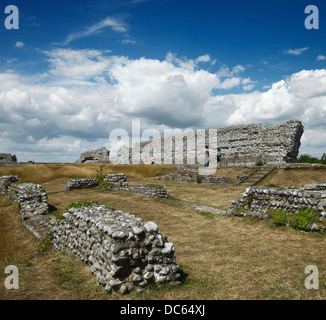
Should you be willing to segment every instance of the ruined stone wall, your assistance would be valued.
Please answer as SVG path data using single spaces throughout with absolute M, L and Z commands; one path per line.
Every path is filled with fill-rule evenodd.
M 152 187 L 145 186 L 139 185 L 141 186 L 129 187 L 129 191 L 146 197 L 161 198 L 168 198 L 169 196 L 169 194 L 165 188 L 163 187 L 152 186 Z
M 200 175 L 193 176 L 177 174 L 169 174 L 159 178 L 160 180 L 167 181 L 188 182 L 196 183 L 201 184 L 226 184 L 230 182 L 230 179 L 225 177 L 204 176 L 200 176 Z
M 308 231 L 324 231 L 326 223 L 326 191 L 315 191 L 319 189 L 315 186 L 314 188 L 307 186 L 308 187 L 298 188 L 291 187 L 276 189 L 277 188 L 255 187 L 248 188 L 241 198 L 239 200 L 233 201 L 228 210 L 227 215 L 243 216 L 241 217 L 249 216 L 253 218 L 258 218 L 266 220 L 273 220 L 273 214 L 277 210 L 281 210 L 287 213 L 284 224 L 291 226 L 294 215 L 298 215 L 300 211 L 307 210 L 311 216 L 304 217 L 304 219 L 311 220 L 304 228 Z
M 11 154 L 7 153 L 0 153 L 0 163 L 13 163 L 15 162 L 13 156 Z
M 145 222 L 131 214 L 116 210 L 114 211 L 102 205 L 87 206 L 80 208 L 72 208 L 63 214 L 63 219 L 59 219 L 49 214 L 49 206 L 47 202 L 47 194 L 41 185 L 30 183 L 12 184 L 9 189 L 8 195 L 11 200 L 18 202 L 23 224 L 35 237 L 41 240 L 51 235 L 53 248 L 55 252 L 67 253 L 75 256 L 89 265 L 99 284 L 104 286 L 107 292 L 118 291 L 124 294 L 136 289 L 140 293 L 148 283 L 167 283 L 173 286 L 181 285 L 179 267 L 176 262 L 174 244 L 168 241 L 167 237 L 158 232 L 158 226 L 153 222 Z M 10 177 L 3 177 L 8 180 L 17 180 L 16 175 L 14 179 Z
M 158 179 L 165 181 L 191 182 L 201 184 L 225 184 L 230 182 L 230 179 L 225 177 L 218 177 L 210 175 L 200 175 L 199 172 L 198 168 L 186 167 L 178 167 L 177 170 L 178 173 L 172 173 L 161 177 Z
M 70 190 L 88 188 L 92 188 L 98 186 L 98 182 L 97 179 L 93 178 L 82 178 L 78 179 L 73 179 L 69 180 L 66 186 L 65 190 Z
M 301 137 L 303 133 L 303 127 L 300 121 L 296 120 L 291 120 L 283 124 L 272 127 L 267 127 L 260 124 L 253 124 L 233 126 L 221 129 L 201 130 L 186 134 L 179 134 L 167 137 L 163 137 L 149 141 L 135 144 L 134 148 L 122 148 L 122 152 L 121 161 L 128 163 L 141 163 L 146 156 L 149 159 L 154 156 L 156 164 L 162 163 L 167 164 L 204 164 L 204 147 L 208 144 L 210 151 L 210 160 L 211 164 L 216 163 L 216 154 L 217 148 L 221 148 L 223 164 L 251 165 L 261 160 L 267 163 L 291 163 L 295 162 L 299 151 Z
M 145 186 L 141 185 L 137 186 L 129 186 L 127 180 L 127 176 L 121 173 L 111 174 L 107 175 L 104 179 L 104 183 L 103 189 L 117 191 L 125 191 L 148 197 L 159 198 L 168 198 L 169 194 L 164 187 L 156 186 Z
M 164 281 L 172 285 L 178 285 L 182 283 L 177 280 L 180 278 L 179 267 L 176 263 L 176 259 L 174 255 L 175 249 L 173 243 L 168 242 L 167 237 L 159 233 L 157 225 L 153 222 L 145 222 L 131 214 L 120 211 L 113 211 L 104 206 L 95 205 L 90 207 L 73 208 L 64 214 L 64 219 L 53 228 L 53 245 L 55 251 L 74 255 L 84 262 L 88 264 L 98 283 L 104 287 L 107 292 L 116 291 L 126 293 L 135 289 L 139 292 L 150 282 L 159 283 Z
M 326 191 L 326 183 L 317 183 L 315 184 L 308 184 L 304 185 L 304 189 L 308 191 L 310 190 L 311 191 Z
M 127 181 L 127 177 L 126 175 L 121 173 L 116 173 L 118 174 L 110 174 L 105 177 L 103 181 L 106 183 L 107 188 L 122 191 L 127 191 L 129 190 L 129 186 Z
M 86 163 L 110 163 L 110 159 L 109 155 L 110 153 L 104 146 L 103 148 L 86 151 L 82 153 L 79 159 L 74 162 L 79 164 Z
M 2 191 L 2 193 L 7 194 L 8 194 L 11 184 L 18 181 L 18 177 L 16 176 L 10 175 L 12 176 L 4 176 L 0 177 L 0 187 Z
M 55 221 L 55 217 L 51 215 L 47 215 L 49 212 L 49 207 L 47 203 L 47 194 L 41 185 L 30 183 L 24 183 L 20 184 L 14 184 L 10 186 L 9 193 L 9 197 L 10 199 L 19 203 L 19 210 L 22 218 L 23 224 L 36 238 L 40 239 L 44 239 L 49 235 L 51 228 L 52 222 Z

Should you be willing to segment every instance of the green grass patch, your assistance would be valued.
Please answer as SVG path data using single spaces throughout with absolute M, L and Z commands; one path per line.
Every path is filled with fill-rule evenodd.
M 50 235 L 46 238 L 41 241 L 38 246 L 38 252 L 41 253 L 45 253 L 49 251 L 52 247 L 52 243 L 51 243 L 53 238 L 52 234 Z
M 303 210 L 303 209 L 296 214 L 290 216 L 289 219 L 290 222 L 293 227 L 299 229 L 306 229 L 307 225 L 312 223 L 317 222 L 318 214 L 316 210 L 308 209 Z
M 206 218 L 211 219 L 215 219 L 217 217 L 216 214 L 206 211 L 197 211 L 200 215 Z
M 105 177 L 103 173 L 103 167 L 101 167 L 97 170 L 96 171 L 96 178 L 99 186 L 102 183 Z
M 272 219 L 273 224 L 277 225 L 278 226 L 285 226 L 289 224 L 290 224 L 290 226 L 296 229 L 305 230 L 308 225 L 310 225 L 315 222 L 319 222 L 318 219 L 318 214 L 317 210 L 310 209 L 306 208 L 308 209 L 302 209 L 297 212 L 298 213 L 293 214 L 289 214 L 284 210 L 279 209 L 271 212 L 270 211 L 269 215 Z
M 264 161 L 260 160 L 259 159 L 256 163 L 256 166 L 259 167 L 264 166 L 266 163 Z
M 286 211 L 282 210 L 274 210 L 270 215 L 272 219 L 274 224 L 281 226 L 287 225 L 286 224 L 288 220 L 288 215 Z

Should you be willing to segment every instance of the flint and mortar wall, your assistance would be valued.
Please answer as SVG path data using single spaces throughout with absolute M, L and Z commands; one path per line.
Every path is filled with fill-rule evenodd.
M 15 162 L 13 156 L 11 154 L 7 153 L 0 153 L 0 163 L 13 163 Z
M 225 177 L 217 177 L 210 175 L 206 175 L 206 176 L 198 174 L 198 168 L 197 168 L 178 167 L 177 169 L 178 173 L 174 174 L 169 174 L 161 177 L 158 179 L 165 181 L 191 182 L 195 183 L 204 184 L 225 184 L 230 182 L 230 179 Z
M 167 191 L 164 187 L 149 187 L 141 185 L 139 186 L 135 186 L 133 187 L 128 185 L 127 178 L 127 176 L 121 173 L 116 173 L 118 174 L 111 174 L 107 175 L 104 179 L 104 182 L 106 182 L 106 186 L 102 187 L 107 190 L 122 191 L 126 191 L 138 194 L 144 196 L 148 197 L 161 198 L 167 198 L 169 197 L 169 193 Z
M 18 201 L 23 224 L 37 239 L 44 239 L 52 233 L 52 242 L 54 251 L 75 255 L 90 266 L 90 270 L 96 277 L 99 284 L 104 286 L 107 292 L 114 290 L 125 294 L 135 289 L 140 293 L 149 282 L 159 283 L 164 282 L 174 286 L 181 285 L 179 269 L 174 255 L 175 249 L 173 243 L 168 242 L 167 237 L 159 233 L 157 225 L 153 222 L 145 222 L 131 214 L 120 211 L 114 211 L 104 206 L 96 205 L 90 207 L 72 208 L 63 215 L 63 219 L 59 220 L 51 215 L 47 215 L 49 208 L 47 201 L 47 194 L 41 185 L 30 183 L 12 184 L 8 193 L 10 200 Z M 16 178 L 4 176 L 2 180 L 6 181 L 6 188 L 8 181 L 18 180 Z M 121 176 L 126 181 L 126 177 Z
M 69 180 L 66 186 L 65 190 L 70 190 L 86 188 L 92 188 L 98 186 L 98 182 L 97 179 L 93 178 L 82 178 L 78 179 L 73 179 Z
M 51 215 L 46 215 L 49 211 L 49 207 L 47 203 L 47 195 L 45 191 L 41 185 L 30 183 L 23 183 L 21 184 L 14 184 L 10 187 L 9 192 L 9 199 L 19 202 L 19 208 L 23 223 L 23 224 L 33 235 L 39 239 L 44 239 L 49 235 L 52 223 L 55 219 L 55 217 Z
M 165 281 L 173 285 L 181 285 L 180 279 L 179 266 L 175 263 L 176 259 L 174 255 L 175 249 L 173 243 L 167 242 L 167 237 L 159 233 L 157 225 L 153 222 L 143 222 L 141 218 L 137 218 L 133 215 L 119 211 L 113 211 L 104 206 L 95 205 L 90 207 L 73 208 L 64 214 L 64 219 L 54 226 L 52 233 L 54 250 L 58 252 L 68 253 L 76 256 L 90 266 L 90 270 L 96 277 L 98 283 L 105 287 L 106 292 L 118 291 L 124 294 L 135 289 L 141 291 L 150 282 L 159 283 Z
M 283 210 L 287 212 L 288 216 L 295 215 L 302 209 L 311 209 L 318 213 L 317 221 L 307 226 L 306 231 L 325 231 L 326 215 L 326 191 L 316 191 L 319 187 L 318 185 L 314 185 L 314 190 L 312 187 L 295 188 L 289 187 L 282 190 L 279 190 L 275 188 L 257 187 L 248 188 L 240 199 L 232 202 L 227 212 L 227 215 L 244 216 L 242 217 L 249 216 L 253 218 L 258 218 L 266 220 L 271 220 L 271 212 L 278 210 Z M 287 221 L 287 225 L 290 225 L 290 221 Z
M 9 193 L 9 189 L 12 183 L 19 181 L 17 176 L 10 175 L 12 176 L 4 176 L 0 177 L 0 187 L 2 191 L 2 193 L 7 194 Z
M 253 165 L 259 160 L 272 164 L 283 163 L 292 163 L 296 161 L 300 145 L 300 140 L 303 133 L 303 127 L 300 121 L 296 120 L 291 120 L 283 124 L 272 127 L 268 127 L 258 124 L 231 126 L 226 128 L 218 129 L 204 130 L 186 134 L 178 134 L 167 137 L 163 137 L 149 141 L 135 144 L 133 148 L 122 148 L 120 159 L 121 163 L 141 163 L 145 157 L 149 158 L 154 155 L 156 164 L 190 164 L 204 164 L 204 148 L 207 144 L 211 152 L 210 163 L 216 163 L 216 152 L 217 148 L 221 148 L 222 152 L 222 160 L 224 165 Z
M 129 186 L 127 181 L 127 177 L 125 174 L 119 173 L 115 173 L 117 174 L 110 174 L 105 177 L 103 181 L 107 183 L 109 189 L 111 189 L 119 191 L 129 191 Z
M 110 152 L 104 147 L 101 147 L 103 148 L 92 150 L 90 150 L 82 153 L 79 159 L 74 162 L 79 164 L 84 163 L 110 163 L 110 155 L 109 157 Z

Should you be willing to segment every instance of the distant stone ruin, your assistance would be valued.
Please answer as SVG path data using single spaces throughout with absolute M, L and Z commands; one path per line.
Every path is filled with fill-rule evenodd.
M 230 179 L 226 177 L 218 177 L 211 175 L 200 175 L 199 172 L 198 168 L 178 167 L 177 170 L 178 173 L 172 173 L 161 177 L 158 179 L 165 181 L 166 181 L 189 182 L 201 184 L 226 184 L 230 182 Z
M 110 153 L 104 146 L 103 148 L 87 151 L 82 153 L 80 157 L 75 163 L 79 164 L 86 163 L 110 163 L 110 159 L 109 155 Z
M 14 163 L 16 162 L 14 157 L 11 154 L 7 153 L 0 153 L 0 163 Z
M 302 123 L 298 120 L 291 120 L 283 124 L 272 127 L 267 127 L 261 124 L 254 124 L 231 126 L 226 128 L 206 130 L 198 130 L 190 133 L 173 135 L 135 144 L 133 148 L 122 147 L 121 152 L 120 163 L 141 163 L 147 157 L 148 159 L 153 156 L 156 164 L 162 163 L 167 164 L 204 164 L 204 148 L 206 144 L 210 150 L 210 163 L 216 163 L 216 154 L 217 148 L 221 148 L 222 154 L 222 160 L 224 165 L 255 165 L 258 160 L 271 164 L 294 163 L 296 161 L 301 143 L 300 140 L 304 130 Z

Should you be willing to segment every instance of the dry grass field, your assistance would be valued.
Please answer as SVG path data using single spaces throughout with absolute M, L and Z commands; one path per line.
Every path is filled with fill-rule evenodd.
M 164 185 L 175 201 L 156 200 L 127 193 L 105 191 L 99 188 L 68 191 L 64 191 L 68 178 L 85 177 L 95 177 L 100 165 L 31 164 L 13 167 L 0 167 L 0 175 L 17 174 L 20 181 L 29 181 L 42 184 L 48 195 L 48 202 L 51 206 L 52 214 L 60 216 L 71 202 L 93 200 L 113 208 L 129 212 L 148 221 L 154 221 L 159 227 L 159 231 L 175 244 L 177 262 L 182 269 L 184 282 L 182 286 L 175 288 L 151 286 L 141 294 L 133 293 L 122 296 L 118 294 L 108 295 L 96 282 L 88 267 L 81 262 L 67 256 L 52 253 L 51 248 L 33 237 L 31 233 L 23 227 L 16 203 L 11 203 L 5 195 L 0 194 L 0 300 L 150 300 L 204 300 L 272 300 L 276 299 L 289 300 L 326 300 L 326 236 L 303 232 L 284 227 L 277 227 L 264 221 L 216 215 L 195 211 L 183 206 L 179 200 L 201 204 L 224 210 L 228 208 L 232 200 L 238 199 L 244 191 L 243 187 L 236 186 L 234 182 L 235 176 L 249 173 L 250 169 L 236 169 L 224 168 L 218 169 L 217 176 L 225 176 L 231 178 L 232 183 L 222 186 L 208 186 L 186 183 L 160 181 L 159 176 L 175 171 L 176 167 L 158 166 L 123 166 L 103 165 L 103 173 L 120 172 L 127 174 L 130 185 L 154 183 Z M 326 169 L 320 170 L 299 170 L 275 171 L 261 184 L 266 185 L 295 185 L 300 186 L 307 183 L 326 182 Z M 4 285 L 4 268 L 9 265 L 16 265 L 19 270 L 19 290 L 5 290 Z M 304 272 L 307 265 L 316 265 L 319 270 L 319 290 L 309 290 L 305 288 L 304 283 L 307 276 Z

